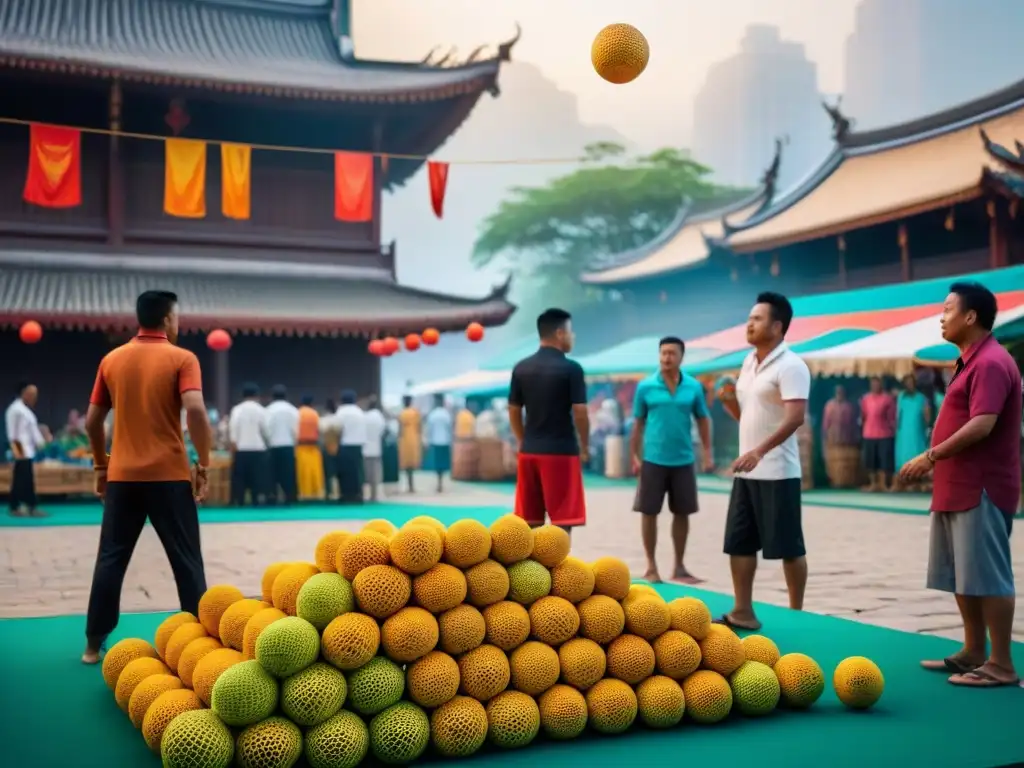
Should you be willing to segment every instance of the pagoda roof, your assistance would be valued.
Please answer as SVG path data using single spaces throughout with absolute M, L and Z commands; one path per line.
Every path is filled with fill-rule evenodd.
M 777 141 L 773 162 L 763 176 L 758 190 L 738 192 L 731 200 L 703 209 L 689 200 L 684 200 L 676 217 L 659 236 L 638 248 L 616 255 L 597 268 L 583 274 L 580 279 L 583 283 L 593 285 L 613 285 L 662 275 L 691 267 L 706 260 L 710 252 L 709 245 L 723 237 L 737 226 L 729 218 L 742 222 L 768 207 L 773 199 L 781 158 L 782 141 Z
M 332 2 L 286 3 L 276 0 L 0 0 L 0 65 L 111 77 L 148 83 L 171 84 L 281 96 L 367 102 L 429 101 L 497 89 L 496 80 L 501 61 L 507 60 L 514 40 L 500 46 L 494 57 L 454 66 L 360 60 L 342 54 L 332 18 Z
M 991 151 L 989 144 L 1011 145 L 1024 136 L 1024 80 L 1008 87 L 957 107 L 897 126 L 858 133 L 850 131 L 851 122 L 834 107 L 826 107 L 833 120 L 835 146 L 823 163 L 808 177 L 766 209 L 748 219 L 725 238 L 722 244 L 735 253 L 757 253 L 899 219 L 982 197 L 994 181 L 1003 192 L 1009 189 L 997 177 L 1007 171 L 1006 163 Z
M 179 295 L 183 330 L 204 331 L 219 327 L 233 332 L 281 335 L 402 335 L 432 327 L 442 331 L 461 331 L 472 321 L 491 327 L 504 324 L 516 309 L 507 299 L 510 280 L 482 298 L 464 298 L 397 285 L 387 270 L 278 262 L 172 256 L 0 251 L 0 327 L 35 320 L 46 326 L 80 329 L 132 329 L 135 325 L 135 299 L 141 291 L 152 288 L 173 291 Z

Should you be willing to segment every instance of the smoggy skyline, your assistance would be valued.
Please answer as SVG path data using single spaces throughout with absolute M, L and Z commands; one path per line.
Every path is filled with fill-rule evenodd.
M 416 61 L 437 45 L 444 51 L 454 44 L 462 58 L 482 43 L 498 43 L 510 37 L 518 20 L 524 33 L 513 54 L 514 60 L 536 64 L 548 78 L 577 97 L 581 121 L 613 127 L 643 148 L 688 144 L 692 133 L 693 101 L 711 65 L 736 53 L 747 25 L 768 23 L 779 27 L 783 38 L 806 45 L 808 57 L 817 64 L 819 89 L 825 94 L 842 91 L 845 43 L 854 26 L 854 12 L 859 0 L 721 0 L 715 3 L 635 0 L 627 5 L 607 0 L 494 0 L 484 3 L 473 0 L 353 0 L 353 31 L 358 57 Z M 623 87 L 607 84 L 594 73 L 590 63 L 590 45 L 596 33 L 608 23 L 629 22 L 642 31 L 650 42 L 651 58 L 647 71 L 635 82 Z M 511 150 L 495 145 L 494 157 Z

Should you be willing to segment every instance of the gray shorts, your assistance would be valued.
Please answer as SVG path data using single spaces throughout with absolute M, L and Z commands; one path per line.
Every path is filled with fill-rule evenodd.
M 380 485 L 383 482 L 382 457 L 363 457 L 363 458 L 364 482 L 369 485 L 374 486 Z
M 931 517 L 930 548 L 927 581 L 927 588 L 968 596 L 1000 597 L 1015 596 L 1010 540 L 1013 518 L 997 508 L 983 491 L 979 507 L 964 512 L 933 512 Z

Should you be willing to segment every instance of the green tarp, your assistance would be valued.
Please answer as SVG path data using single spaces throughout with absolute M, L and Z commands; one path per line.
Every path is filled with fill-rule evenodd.
M 658 347 L 661 336 L 643 336 L 614 346 L 605 350 L 578 359 L 588 377 L 601 377 L 647 375 L 658 368 Z M 688 349 L 685 358 L 688 363 L 695 363 L 720 355 L 722 350 Z

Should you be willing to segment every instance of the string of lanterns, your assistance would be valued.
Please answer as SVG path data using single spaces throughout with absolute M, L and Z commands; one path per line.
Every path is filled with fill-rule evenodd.
M 398 352 L 402 347 L 411 352 L 418 350 L 422 346 L 434 346 L 440 341 L 440 332 L 434 328 L 427 328 L 420 334 L 413 333 L 406 335 L 402 341 L 394 337 L 371 340 L 368 345 L 369 354 L 380 357 L 388 357 Z M 212 351 L 221 352 L 229 350 L 233 342 L 231 335 L 225 329 L 214 329 L 207 334 L 206 341 L 207 345 Z M 34 320 L 28 320 L 19 327 L 19 339 L 26 344 L 35 344 L 42 340 L 43 332 L 41 324 Z M 474 343 L 481 341 L 484 336 L 484 328 L 480 323 L 472 322 L 467 326 L 465 333 L 468 340 Z
M 407 351 L 412 352 L 418 350 L 422 346 L 434 346 L 440 341 L 440 332 L 433 328 L 427 328 L 420 334 L 407 334 L 402 341 L 395 337 L 387 337 L 370 341 L 368 345 L 369 354 L 379 357 L 389 357 L 400 351 L 403 347 Z M 484 336 L 484 329 L 481 324 L 474 322 L 468 325 L 465 332 L 468 340 L 475 343 L 481 341 Z

